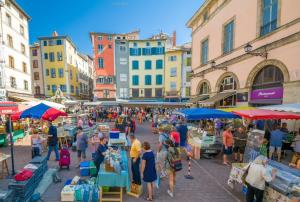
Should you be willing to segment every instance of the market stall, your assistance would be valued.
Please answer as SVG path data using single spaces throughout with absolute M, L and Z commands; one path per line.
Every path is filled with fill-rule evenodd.
M 198 126 L 194 125 L 189 127 L 188 140 L 189 145 L 193 148 L 194 158 L 199 159 L 201 154 L 209 155 L 216 155 L 221 152 L 222 144 L 220 137 L 216 137 L 214 131 L 213 123 L 211 119 L 236 119 L 241 117 L 232 113 L 214 109 L 200 108 L 192 108 L 190 109 L 185 109 L 175 112 L 175 114 L 182 116 L 188 121 L 210 120 L 204 125 L 207 127 L 202 127 L 200 123 Z

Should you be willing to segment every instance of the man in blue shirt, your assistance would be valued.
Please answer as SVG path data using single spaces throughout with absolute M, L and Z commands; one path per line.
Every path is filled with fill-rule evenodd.
M 55 151 L 56 161 L 59 161 L 59 152 L 58 145 L 57 130 L 56 125 L 55 127 L 52 123 L 52 121 L 47 122 L 49 123 L 48 140 L 48 149 L 47 160 L 51 159 L 50 158 L 50 154 L 51 155 L 53 149 Z
M 182 120 L 181 121 L 180 119 L 179 124 L 176 128 L 177 132 L 179 132 L 180 136 L 180 147 L 184 147 L 184 149 L 187 145 L 187 134 L 188 130 L 187 125 L 184 124 Z
M 276 125 L 271 133 L 270 141 L 269 154 L 269 158 L 271 159 L 276 148 L 276 150 L 279 163 L 281 160 L 281 150 L 283 142 L 286 138 L 286 133 L 282 132 L 280 129 L 280 125 Z

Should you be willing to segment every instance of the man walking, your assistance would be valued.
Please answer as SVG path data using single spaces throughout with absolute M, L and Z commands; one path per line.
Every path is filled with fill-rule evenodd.
M 56 158 L 56 161 L 59 161 L 59 156 L 58 145 L 57 130 L 56 126 L 53 125 L 51 120 L 50 122 L 49 120 L 48 125 L 49 123 L 48 140 L 48 151 L 47 160 L 49 160 L 52 152 L 52 150 L 54 150 Z
M 142 148 L 141 143 L 135 136 L 136 135 L 131 134 L 130 136 L 131 146 L 130 154 L 131 160 L 132 179 L 132 180 L 134 184 L 141 185 L 141 181 L 140 166 L 140 157 L 142 152 Z

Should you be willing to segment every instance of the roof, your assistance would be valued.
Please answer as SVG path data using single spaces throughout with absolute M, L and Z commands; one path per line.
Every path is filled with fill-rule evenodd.
M 69 36 L 65 35 L 60 35 L 56 36 L 44 36 L 38 37 L 39 40 L 43 40 L 54 39 L 65 39 L 69 41 L 75 49 L 77 49 L 76 45 L 75 45 Z
M 152 41 L 164 41 L 168 39 L 133 39 L 131 40 L 127 40 L 130 42 L 139 42 Z
M 136 33 L 140 33 L 140 30 L 136 30 L 126 33 L 115 33 L 101 32 L 90 32 L 89 34 L 91 39 L 92 35 L 100 35 L 109 36 L 107 35 L 115 36 L 119 35 L 124 36 Z
M 202 14 L 202 13 L 209 4 L 211 2 L 215 0 L 206 0 L 201 6 L 195 13 L 188 21 L 186 24 L 187 27 L 191 28 L 193 23 L 198 17 L 198 16 Z
M 22 8 L 15 0 L 10 0 L 11 3 L 24 15 L 27 19 L 28 20 L 32 19 L 31 18 Z

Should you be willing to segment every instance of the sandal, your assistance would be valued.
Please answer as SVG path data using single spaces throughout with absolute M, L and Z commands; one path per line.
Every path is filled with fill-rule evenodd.
M 146 196 L 145 195 L 144 200 L 149 201 L 153 201 L 153 199 Z

